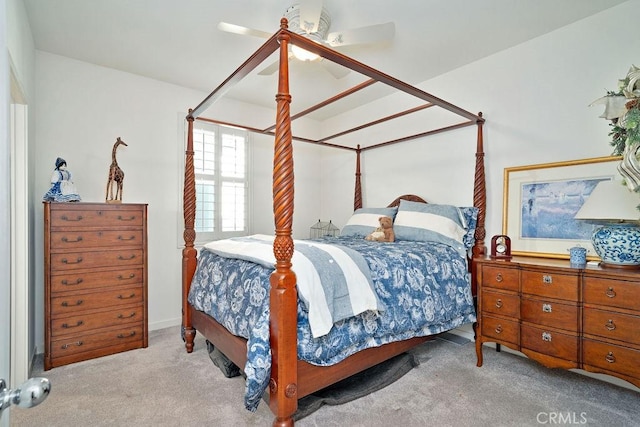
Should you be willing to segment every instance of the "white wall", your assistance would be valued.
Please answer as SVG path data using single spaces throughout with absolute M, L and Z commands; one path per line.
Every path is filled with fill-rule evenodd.
M 636 22 L 640 1 L 634 0 L 512 48 L 493 55 L 418 85 L 422 89 L 472 112 L 482 111 L 487 121 L 484 130 L 488 200 L 487 236 L 501 232 L 503 171 L 507 167 L 610 155 L 608 122 L 598 117 L 603 108 L 588 106 L 592 101 L 617 88 L 617 80 L 624 77 L 632 63 L 640 64 L 640 27 Z M 471 203 L 475 140 L 475 126 L 366 153 L 362 162 L 365 206 L 384 205 L 401 193 L 416 193 L 434 202 Z M 352 154 L 334 153 L 323 164 L 323 216 L 342 226 L 352 210 L 351 195 L 342 195 L 340 183 L 348 180 L 353 181 L 353 168 L 341 168 L 352 161 Z M 385 109 L 390 101 L 382 100 L 380 106 Z
M 38 105 L 35 199 L 39 205 L 43 194 L 48 190 L 50 177 L 57 157 L 64 157 L 84 202 L 103 202 L 113 144 L 118 136 L 130 145 L 118 149 L 117 160 L 125 174 L 123 203 L 148 203 L 149 288 L 148 292 L 149 326 L 151 330 L 181 323 L 181 289 L 182 201 L 181 186 L 184 148 L 180 147 L 183 124 L 180 120 L 189 108 L 198 104 L 205 97 L 204 93 L 39 51 L 36 58 Z M 308 227 L 316 220 L 319 209 L 319 169 L 317 148 L 304 146 L 295 153 L 296 173 L 299 179 L 296 194 L 296 213 L 294 221 L 299 236 L 308 236 Z M 272 138 L 253 135 L 253 178 L 256 186 L 252 194 L 253 217 L 252 232 L 272 233 L 274 229 L 271 199 Z M 243 114 L 272 114 L 266 110 L 240 103 L 230 102 L 217 107 L 213 117 L 239 123 Z M 37 229 L 38 234 L 36 251 L 39 283 L 43 281 L 42 261 L 43 245 L 42 226 Z M 35 311 L 40 347 L 43 342 L 42 320 L 43 312 L 41 284 L 39 302 Z M 42 224 L 42 207 L 36 206 L 36 223 Z

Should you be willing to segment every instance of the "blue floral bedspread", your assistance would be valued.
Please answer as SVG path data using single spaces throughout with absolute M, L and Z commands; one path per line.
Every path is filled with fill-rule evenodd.
M 304 305 L 298 300 L 298 358 L 313 364 L 325 366 L 337 363 L 358 351 L 391 342 L 447 331 L 476 320 L 466 258 L 461 258 L 453 247 L 433 242 L 398 241 L 392 243 L 370 242 L 360 238 L 341 237 L 328 239 L 358 251 L 364 256 L 369 266 L 376 291 L 388 310 L 380 313 L 368 312 L 336 323 L 328 334 L 316 339 L 312 338 Z M 247 378 L 246 383 L 245 406 L 250 412 L 256 409 L 268 384 L 271 366 L 271 353 L 269 343 L 269 276 L 273 270 L 244 260 L 222 258 L 206 250 L 201 250 L 188 301 L 197 309 L 210 315 L 234 334 L 248 339 L 248 360 L 244 370 Z

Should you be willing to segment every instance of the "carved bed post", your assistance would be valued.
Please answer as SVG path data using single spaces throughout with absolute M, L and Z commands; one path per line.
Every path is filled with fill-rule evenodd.
M 361 170 L 360 166 L 361 154 L 361 149 L 358 143 L 356 153 L 356 162 L 355 183 L 354 206 L 354 211 L 362 207 L 362 197 L 361 176 Z
M 484 119 L 482 119 L 482 112 L 478 113 L 479 118 L 477 121 L 477 141 L 474 186 L 474 205 L 479 209 L 478 213 L 477 224 L 475 232 L 475 243 L 472 249 L 473 257 L 477 257 L 484 256 L 486 249 L 484 242 L 486 232 L 485 227 L 486 205 L 486 183 L 484 165 L 483 134 L 483 127 Z M 472 293 L 476 296 L 476 278 L 475 263 L 472 263 Z
M 183 201 L 184 229 L 183 236 L 185 244 L 182 253 L 182 331 L 186 349 L 190 354 L 193 350 L 194 340 L 196 332 L 191 323 L 191 316 L 187 299 L 192 279 L 195 272 L 197 261 L 196 262 L 197 251 L 194 247 L 195 235 L 194 225 L 195 221 L 196 203 L 193 139 L 193 125 L 194 119 L 191 114 L 193 110 L 189 110 L 189 116 L 187 117 L 188 127 L 187 147 L 185 153 L 185 168 Z
M 278 38 L 280 45 L 280 63 L 277 100 L 277 111 L 273 171 L 273 203 L 275 226 L 274 254 L 276 259 L 276 268 L 270 278 L 270 337 L 272 348 L 272 369 L 269 389 L 270 393 L 270 407 L 276 415 L 273 426 L 293 426 L 293 415 L 297 408 L 297 300 L 296 277 L 291 268 L 291 260 L 293 253 L 292 225 L 294 202 L 294 173 L 290 111 L 291 97 L 289 93 L 288 52 L 289 36 L 282 32 Z M 287 20 L 282 18 L 280 28 L 287 29 Z

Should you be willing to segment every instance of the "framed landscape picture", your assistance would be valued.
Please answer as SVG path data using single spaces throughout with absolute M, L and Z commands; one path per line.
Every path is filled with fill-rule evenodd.
M 595 158 L 506 168 L 504 172 L 503 217 L 503 233 L 510 236 L 512 243 L 512 254 L 556 258 L 569 258 L 569 247 L 580 246 L 586 248 L 589 259 L 598 259 L 590 241 L 595 225 L 583 220 L 576 220 L 574 217 L 599 182 L 613 179 L 618 175 L 617 166 L 622 158 L 617 156 Z

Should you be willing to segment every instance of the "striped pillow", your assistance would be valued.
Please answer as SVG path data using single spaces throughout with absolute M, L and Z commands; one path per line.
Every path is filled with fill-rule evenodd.
M 467 224 L 461 211 L 458 207 L 448 205 L 426 204 L 401 200 L 394 224 L 394 231 L 397 240 L 428 241 L 432 241 L 444 243 L 464 251 L 463 239 L 467 231 Z
M 398 207 L 387 207 L 385 208 L 361 208 L 356 210 L 341 231 L 341 236 L 345 236 L 360 237 L 364 238 L 380 226 L 379 219 L 382 216 L 388 216 L 393 219 L 398 211 Z

